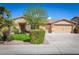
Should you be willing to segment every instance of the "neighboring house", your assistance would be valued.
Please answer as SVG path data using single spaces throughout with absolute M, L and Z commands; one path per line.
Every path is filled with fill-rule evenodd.
M 74 31 L 73 30 L 75 26 L 76 23 L 68 20 L 62 19 L 63 20 L 58 20 L 51 23 L 50 24 L 50 25 L 47 25 L 47 29 L 50 30 L 48 28 L 50 27 L 51 24 L 52 29 L 51 27 L 53 33 L 54 32 L 66 32 L 70 33 Z

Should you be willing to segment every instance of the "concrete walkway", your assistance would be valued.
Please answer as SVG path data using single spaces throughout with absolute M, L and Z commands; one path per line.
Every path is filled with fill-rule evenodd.
M 50 33 L 52 34 L 46 33 L 45 38 L 46 41 L 47 39 L 48 43 L 49 44 L 42 44 L 36 45 L 32 44 L 28 45 L 0 45 L 0 54 L 17 54 L 15 55 L 20 54 L 79 54 L 79 34 L 64 33 Z

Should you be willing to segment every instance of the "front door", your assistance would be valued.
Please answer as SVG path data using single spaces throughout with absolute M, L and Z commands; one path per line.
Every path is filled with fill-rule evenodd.
M 19 28 L 20 26 L 21 33 L 25 33 L 26 31 L 26 23 L 19 23 Z

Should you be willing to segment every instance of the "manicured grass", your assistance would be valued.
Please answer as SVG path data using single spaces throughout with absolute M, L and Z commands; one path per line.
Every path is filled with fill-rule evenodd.
M 10 36 L 11 41 L 12 40 L 16 40 L 25 41 L 30 41 L 31 39 L 31 37 L 29 35 L 25 34 L 14 34 Z
M 32 32 L 31 37 L 31 43 L 36 44 L 40 44 L 44 42 L 45 31 L 41 29 L 37 29 L 30 31 Z

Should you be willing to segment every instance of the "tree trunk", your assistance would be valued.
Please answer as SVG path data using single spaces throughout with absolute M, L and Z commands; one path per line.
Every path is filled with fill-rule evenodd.
M 36 29 L 39 29 L 39 25 L 37 23 L 36 25 Z
M 31 29 L 35 29 L 35 24 L 31 24 Z
M 39 25 L 37 24 L 31 24 L 31 29 L 39 29 Z

